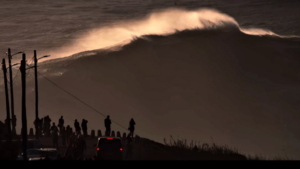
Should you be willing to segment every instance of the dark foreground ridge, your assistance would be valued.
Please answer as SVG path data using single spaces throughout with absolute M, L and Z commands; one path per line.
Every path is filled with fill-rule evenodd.
M 207 144 L 202 147 L 193 148 L 183 144 L 181 145 L 180 141 L 175 141 L 171 144 L 163 144 L 144 138 L 139 138 L 137 135 L 134 139 L 133 150 L 131 155 L 123 160 L 248 160 L 245 156 L 237 153 L 229 149 L 225 149 L 216 145 L 210 146 Z M 57 160 L 97 160 L 94 156 L 96 151 L 93 145 L 97 141 L 97 137 L 89 136 L 85 138 L 87 145 L 84 157 L 79 157 L 75 158 L 74 156 L 64 156 L 66 149 L 66 147 L 60 144 L 57 149 L 59 153 Z M 5 145 L 5 143 L 1 143 L 0 158 L 2 160 L 12 160 L 17 158 L 18 154 L 18 149 L 16 145 L 10 146 Z M 39 139 L 43 148 L 52 148 L 52 141 L 51 137 L 44 137 Z M 126 138 L 122 138 L 122 143 L 124 146 L 124 158 L 127 153 L 126 142 Z M 33 139 L 35 138 L 29 135 L 28 139 Z
M 164 139 L 164 144 L 162 144 L 146 138 L 140 138 L 137 134 L 133 139 L 133 144 L 132 153 L 128 155 L 127 138 L 129 134 L 123 133 L 122 137 L 120 132 L 111 131 L 110 136 L 115 137 L 120 137 L 122 141 L 122 146 L 124 147 L 123 156 L 125 157 L 124 160 L 265 160 L 265 158 L 257 156 L 254 157 L 242 155 L 237 149 L 231 148 L 227 146 L 219 146 L 215 144 L 202 143 L 202 144 L 192 141 L 187 144 L 187 140 L 175 140 L 171 135 L 169 140 Z M 70 140 L 68 141 L 68 145 L 63 146 L 62 142 L 62 136 L 58 137 L 59 142 L 57 148 L 58 153 L 57 160 L 97 160 L 95 156 L 96 149 L 93 145 L 97 142 L 98 137 L 102 136 L 101 131 L 99 129 L 96 137 L 95 130 L 92 130 L 90 135 L 83 136 L 86 143 L 86 148 L 84 152 L 84 156 L 75 157 L 74 155 L 65 155 L 67 147 L 72 144 Z M 0 160 L 17 160 L 20 146 L 16 143 L 10 143 L 2 141 L 0 147 Z M 39 138 L 42 148 L 51 148 L 55 147 L 53 144 L 53 137 L 44 135 Z M 35 135 L 33 134 L 33 130 L 31 127 L 28 137 L 29 140 L 35 140 Z M 21 136 L 17 135 L 14 140 L 21 140 Z M 3 127 L 3 123 L 0 121 L 1 126 Z M 280 158 L 275 159 L 280 161 Z
M 186 140 L 174 140 L 172 136 L 168 144 L 165 138 L 164 140 L 165 144 L 155 142 L 146 138 L 142 138 L 137 135 L 133 136 L 134 127 L 127 128 L 131 132 L 121 134 L 119 131 L 115 132 L 114 130 L 110 131 L 110 127 L 108 122 L 107 130 L 105 132 L 105 136 L 116 137 L 120 138 L 124 149 L 123 154 L 124 160 L 247 160 L 246 156 L 239 154 L 237 150 L 224 146 L 222 147 L 215 144 L 211 145 L 205 143 L 201 145 L 192 142 L 187 144 Z M 49 127 L 50 121 L 45 119 L 51 119 L 47 115 L 43 121 L 49 124 L 44 124 L 41 128 L 39 139 L 42 148 L 54 148 L 58 151 L 57 160 L 96 160 L 96 151 L 95 144 L 97 141 L 98 137 L 102 137 L 101 129 L 97 131 L 97 137 L 95 130 L 91 130 L 91 134 L 89 136 L 86 131 L 87 126 L 82 127 L 84 134 L 81 138 L 81 130 L 77 121 L 74 122 L 75 132 L 68 124 L 66 132 L 64 125 L 63 116 L 59 120 L 59 124 L 60 130 L 55 126 L 55 122 L 51 128 Z M 5 160 L 20 160 L 21 148 L 22 147 L 21 143 L 22 135 L 17 135 L 14 136 L 13 142 L 9 142 L 5 140 L 5 125 L 0 120 L 0 127 L 1 131 L 0 159 Z M 85 148 L 82 154 L 84 155 L 78 155 L 81 153 L 74 154 L 74 150 L 79 151 L 79 148 L 73 148 L 81 146 L 77 143 L 79 139 L 84 139 Z M 28 135 L 28 140 L 35 140 L 36 138 L 32 128 L 31 128 Z M 128 145 L 129 138 L 132 138 L 133 142 L 131 149 Z M 87 121 L 84 118 L 83 122 L 86 126 Z M 131 119 L 132 126 L 136 123 Z M 32 149 L 33 147 L 29 145 L 27 148 Z M 59 131 L 60 135 L 56 136 L 55 133 L 58 133 Z M 105 122 L 109 121 L 109 115 Z M 71 153 L 68 154 L 71 146 Z

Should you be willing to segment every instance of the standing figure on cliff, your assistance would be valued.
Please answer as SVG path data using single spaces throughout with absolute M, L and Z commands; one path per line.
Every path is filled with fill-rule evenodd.
M 43 126 L 42 131 L 43 129 L 43 133 L 46 137 L 47 134 L 46 127 L 47 120 L 47 117 L 46 115 L 43 119 Z
M 84 119 L 83 118 L 81 125 L 83 132 L 84 137 L 87 137 L 87 123 L 88 121 Z
M 14 114 L 12 118 L 12 125 L 14 129 L 16 128 L 17 118 L 16 120 L 16 115 Z M 12 133 L 15 137 L 16 134 L 16 131 L 14 131 L 16 130 L 12 131 Z
M 40 121 L 40 130 L 41 130 L 40 134 L 42 135 L 44 132 L 44 118 L 41 118 Z
M 41 118 L 40 120 L 39 127 L 40 135 L 42 135 L 44 131 L 43 130 L 43 124 L 44 118 Z
M 67 132 L 65 127 L 61 127 L 63 128 L 60 130 L 60 133 L 62 141 L 62 144 L 65 148 L 66 144 Z
M 81 130 L 79 123 L 76 118 L 74 124 L 74 125 L 76 133 L 79 134 L 80 134 L 80 130 Z
M 48 118 L 47 125 L 48 136 L 50 136 L 50 132 L 51 122 L 52 121 L 49 116 L 48 114 L 47 116 L 47 120 Z
M 104 120 L 106 131 L 105 132 L 105 136 L 110 136 L 111 130 L 111 122 L 109 114 L 105 120 Z
M 60 131 L 61 131 L 63 126 L 64 126 L 64 120 L 62 115 L 61 118 L 59 120 L 58 126 Z
M 36 130 L 36 134 L 40 135 L 40 123 L 41 123 L 39 118 L 38 118 L 34 120 L 34 125 Z
M 135 122 L 133 118 L 132 118 L 129 123 L 129 127 L 128 130 L 130 131 L 130 135 L 133 139 L 133 136 L 135 128 L 136 123 Z
M 67 144 L 69 141 L 69 137 L 70 137 L 72 133 L 71 130 L 70 125 L 67 125 L 66 130 L 66 140 Z
M 53 143 L 53 147 L 58 149 L 58 129 L 56 125 L 55 124 L 54 122 L 53 125 L 51 127 L 52 135 Z

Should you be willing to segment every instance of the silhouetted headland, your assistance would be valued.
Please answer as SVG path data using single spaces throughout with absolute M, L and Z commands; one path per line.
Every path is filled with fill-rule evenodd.
M 122 138 L 122 142 L 125 152 L 124 151 L 125 160 L 264 160 L 263 158 L 258 156 L 254 157 L 244 155 L 236 149 L 225 146 L 219 146 L 214 143 L 210 144 L 193 141 L 189 143 L 185 140 L 175 139 L 171 136 L 169 142 L 164 138 L 164 144 L 158 143 L 146 138 L 142 138 L 137 135 L 133 136 L 133 132 L 135 123 L 133 119 L 130 119 L 129 132 L 125 133 L 121 136 L 121 132 L 117 131 L 117 137 Z M 41 134 L 39 140 L 43 148 L 56 148 L 59 153 L 56 160 L 95 160 L 94 156 L 95 150 L 93 146 L 96 142 L 98 137 L 102 137 L 101 130 L 98 130 L 98 136 L 95 135 L 95 130 L 92 130 L 90 135 L 81 135 L 80 129 L 74 130 L 77 132 L 72 132 L 72 128 L 67 124 L 67 130 L 63 123 L 59 123 L 60 130 L 54 122 L 50 129 L 50 135 L 49 133 L 47 125 Z M 6 159 L 8 160 L 17 159 L 18 154 L 21 142 L 14 141 L 10 143 L 6 141 L 1 141 L 0 152 L 0 159 Z M 4 123 L 0 121 L 1 140 L 5 140 L 6 128 Z M 115 131 L 107 132 L 111 129 L 107 125 L 106 136 L 115 136 Z M 35 136 L 31 127 L 30 129 L 28 139 L 35 139 Z M 13 140 L 21 140 L 21 135 L 16 135 Z M 50 160 L 49 156 L 42 159 L 43 160 Z M 70 136 L 67 140 L 67 145 L 65 145 L 67 135 Z M 47 115 L 45 118 L 51 119 Z M 84 118 L 83 123 L 87 122 Z M 78 127 L 77 123 L 74 127 Z

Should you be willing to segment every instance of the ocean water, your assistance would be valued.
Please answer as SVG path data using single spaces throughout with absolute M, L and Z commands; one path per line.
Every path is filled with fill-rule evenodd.
M 214 142 L 235 147 L 245 154 L 261 154 L 267 156 L 288 156 L 294 159 L 300 159 L 299 148 L 299 106 L 300 82 L 299 78 L 300 66 L 300 23 L 300 2 L 295 0 L 282 1 L 278 0 L 268 1 L 249 0 L 243 2 L 235 0 L 218 1 L 206 0 L 180 0 L 176 1 L 162 0 L 151 0 L 147 1 L 135 0 L 124 1 L 118 0 L 102 0 L 26 1 L 16 0 L 6 1 L 2 0 L 0 8 L 0 49 L 4 58 L 8 47 L 12 49 L 12 53 L 20 51 L 26 52 L 28 64 L 32 63 L 33 50 L 37 50 L 38 57 L 50 54 L 49 58 L 40 60 L 38 71 L 59 86 L 99 111 L 98 113 L 83 104 L 39 75 L 39 104 L 40 118 L 49 114 L 53 122 L 58 123 L 59 116 L 64 115 L 66 125 L 73 126 L 74 120 L 88 119 L 88 129 L 100 129 L 104 131 L 104 117 L 100 114 L 109 115 L 116 123 L 112 124 L 112 130 L 125 132 L 130 119 L 134 118 L 136 122 L 136 134 L 161 142 L 170 136 L 210 143 L 212 137 Z M 33 127 L 35 108 L 34 81 L 33 70 L 27 70 L 27 110 L 28 128 Z M 15 113 L 17 117 L 17 132 L 21 131 L 21 78 L 17 68 L 14 71 Z M 0 118 L 3 122 L 6 116 L 4 88 L 1 74 Z M 13 63 L 19 63 L 21 56 L 16 55 L 13 59 Z

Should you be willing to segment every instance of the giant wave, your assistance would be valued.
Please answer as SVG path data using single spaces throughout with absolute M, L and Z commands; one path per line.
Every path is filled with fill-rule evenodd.
M 285 35 L 279 35 L 269 30 L 254 28 L 246 28 L 240 27 L 236 20 L 230 16 L 214 9 L 201 8 L 197 10 L 190 10 L 174 8 L 170 8 L 152 12 L 152 13 L 147 16 L 139 19 L 122 21 L 99 28 L 94 29 L 79 35 L 77 39 L 71 44 L 65 45 L 58 49 L 44 52 L 53 56 L 49 59 L 66 57 L 79 52 L 107 48 L 114 46 L 122 46 L 131 42 L 134 37 L 139 37 L 147 35 L 170 35 L 179 31 L 199 29 L 201 30 L 222 29 L 237 29 L 247 34 L 260 36 L 267 35 L 285 38 L 296 38 L 299 36 Z
M 298 144 L 299 139 L 298 134 L 300 81 L 299 75 L 300 69 L 300 43 L 299 38 L 284 38 L 276 36 L 259 36 L 246 34 L 233 24 L 224 24 L 224 26 L 189 29 L 185 27 L 169 34 L 141 35 L 120 46 L 114 46 L 100 50 L 95 37 L 95 45 L 85 50 L 77 45 L 77 49 L 83 52 L 67 57 L 50 60 L 40 63 L 39 72 L 50 79 L 58 85 L 98 110 L 111 116 L 111 118 L 126 127 L 129 119 L 133 117 L 137 123 L 136 131 L 138 135 L 160 141 L 169 134 L 183 138 L 194 139 L 204 142 L 210 142 L 211 136 L 216 143 L 225 144 L 239 148 L 243 152 L 251 154 L 260 153 L 267 155 L 274 155 L 280 153 L 283 148 L 294 158 L 300 157 Z M 66 123 L 72 125 L 75 119 L 89 119 L 89 129 L 103 129 L 103 117 L 71 97 L 40 76 L 39 81 L 40 112 L 41 116 L 50 115 L 55 122 L 62 114 L 66 119 Z M 31 123 L 34 117 L 34 86 L 33 73 L 28 73 L 28 103 L 27 103 L 29 127 L 33 127 Z M 21 106 L 20 78 L 15 83 L 15 112 L 21 112 Z M 124 132 L 124 129 L 112 123 L 112 129 Z M 64 51 L 75 48 L 69 46 L 63 49 Z M 0 102 L 5 103 L 4 97 L 0 97 Z M 21 113 L 17 113 L 17 119 L 21 119 Z M 93 41 L 84 41 L 86 46 Z M 3 113 L 1 119 L 5 118 Z

